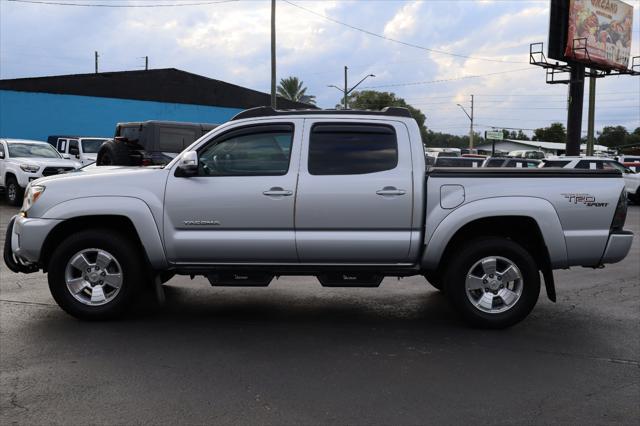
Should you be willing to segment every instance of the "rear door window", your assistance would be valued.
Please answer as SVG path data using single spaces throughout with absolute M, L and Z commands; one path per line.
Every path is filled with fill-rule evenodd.
M 321 123 L 313 126 L 310 136 L 308 166 L 309 173 L 313 175 L 346 175 L 375 173 L 395 169 L 398 163 L 398 150 L 396 132 L 392 126 L 376 124 Z
M 586 160 L 581 160 L 576 164 L 575 169 L 580 169 L 601 170 L 603 167 L 603 165 L 601 161 Z

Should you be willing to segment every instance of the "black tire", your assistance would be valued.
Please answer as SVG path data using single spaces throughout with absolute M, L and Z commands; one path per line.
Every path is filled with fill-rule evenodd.
M 523 320 L 531 311 L 537 302 L 540 291 L 540 276 L 535 260 L 522 246 L 506 238 L 488 237 L 472 240 L 465 244 L 447 264 L 444 279 L 446 294 L 455 308 L 470 325 L 475 327 L 496 329 L 509 327 Z M 467 291 L 465 282 L 469 271 L 477 262 L 488 257 L 498 257 L 508 259 L 519 269 L 521 276 L 520 286 L 521 290 L 520 296 L 511 307 L 502 312 L 486 312 L 475 306 L 467 295 Z M 491 304 L 498 302 L 497 310 L 505 308 L 500 297 Z M 482 289 L 474 295 L 481 294 L 486 290 Z
M 144 260 L 136 245 L 125 236 L 109 229 L 97 229 L 78 232 L 64 240 L 55 250 L 50 259 L 48 269 L 48 281 L 51 294 L 61 308 L 74 317 L 85 320 L 104 320 L 117 318 L 122 315 L 144 285 L 148 283 L 148 276 Z M 112 299 L 103 305 L 93 306 L 87 305 L 76 299 L 68 288 L 65 279 L 67 264 L 76 254 L 85 249 L 99 249 L 104 250 L 114 257 L 118 263 L 122 274 L 122 281 L 119 290 Z
M 16 206 L 21 206 L 23 201 L 24 191 L 20 186 L 14 176 L 8 176 L 5 187 L 5 197 L 6 201 L 9 205 Z
M 106 165 L 129 166 L 131 165 L 130 150 L 123 141 L 118 143 L 112 140 L 110 140 L 103 143 L 99 150 L 97 157 L 96 165 L 101 166 Z

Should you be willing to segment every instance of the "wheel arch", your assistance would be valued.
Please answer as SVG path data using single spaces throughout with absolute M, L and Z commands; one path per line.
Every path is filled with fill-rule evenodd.
M 87 197 L 67 201 L 52 207 L 43 214 L 42 218 L 58 219 L 62 221 L 46 236 L 41 254 L 41 262 L 46 269 L 48 256 L 50 256 L 56 244 L 72 233 L 81 229 L 102 228 L 117 230 L 132 238 L 138 244 L 146 257 L 151 268 L 155 270 L 163 270 L 168 266 L 159 229 L 148 205 L 139 199 L 128 197 Z
M 433 271 L 437 273 L 459 245 L 472 238 L 480 236 L 496 236 L 509 238 L 522 245 L 531 253 L 544 276 L 548 297 L 554 301 L 555 297 L 552 269 L 566 267 L 568 263 L 566 245 L 560 220 L 553 206 L 547 200 L 527 197 L 500 197 L 492 199 L 485 199 L 464 205 L 448 215 L 436 228 L 426 246 L 421 262 L 421 267 L 426 271 Z

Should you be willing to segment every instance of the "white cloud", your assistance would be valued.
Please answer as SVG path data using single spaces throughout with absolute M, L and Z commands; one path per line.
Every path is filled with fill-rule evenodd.
M 416 18 L 422 5 L 422 1 L 415 1 L 407 4 L 400 8 L 393 18 L 387 22 L 384 28 L 384 35 L 391 38 L 400 38 L 412 35 L 416 29 L 417 20 Z

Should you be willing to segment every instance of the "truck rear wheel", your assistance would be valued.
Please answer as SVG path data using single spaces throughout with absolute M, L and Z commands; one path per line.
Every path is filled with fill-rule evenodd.
M 123 143 L 117 143 L 113 140 L 105 141 L 100 148 L 97 157 L 96 164 L 99 166 L 108 165 L 129 166 L 131 162 L 129 148 Z
M 145 278 L 144 262 L 134 244 L 125 237 L 108 229 L 83 231 L 69 237 L 56 248 L 49 262 L 48 275 L 49 288 L 53 297 L 61 308 L 74 317 L 87 320 L 102 320 L 115 318 L 121 315 L 132 301 Z
M 505 238 L 487 237 L 469 241 L 448 265 L 444 277 L 446 293 L 453 305 L 470 325 L 483 328 L 505 328 L 520 322 L 531 312 L 537 301 L 540 290 L 540 277 L 534 258 L 521 246 L 513 241 Z

